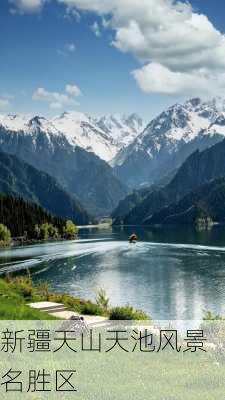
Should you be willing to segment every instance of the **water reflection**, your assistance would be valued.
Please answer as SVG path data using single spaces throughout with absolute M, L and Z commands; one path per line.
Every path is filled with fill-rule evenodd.
M 113 305 L 131 304 L 148 312 L 156 319 L 200 319 L 204 308 L 225 314 L 225 229 L 217 226 L 210 231 L 194 231 L 186 229 L 181 230 L 149 229 L 134 228 L 140 240 L 136 245 L 129 245 L 128 236 L 134 231 L 133 227 L 115 228 L 110 231 L 101 231 L 97 229 L 80 231 L 80 241 L 70 242 L 61 242 L 14 249 L 0 252 L 0 259 L 1 271 L 7 271 L 13 269 L 29 268 L 33 274 L 34 280 L 48 280 L 54 290 L 68 292 L 77 296 L 94 299 L 96 291 L 99 287 L 104 287 Z

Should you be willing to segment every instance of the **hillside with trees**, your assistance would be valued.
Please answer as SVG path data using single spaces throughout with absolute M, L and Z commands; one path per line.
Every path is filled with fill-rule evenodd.
M 55 217 L 43 210 L 39 205 L 25 201 L 21 198 L 15 198 L 11 196 L 0 194 L 0 221 L 3 241 L 7 237 L 3 234 L 5 231 L 5 226 L 10 232 L 12 237 L 26 236 L 28 238 L 47 239 L 50 237 L 56 238 L 58 236 L 64 236 L 67 231 L 65 231 L 66 225 L 66 221 L 61 218 Z M 72 228 L 69 226 L 68 234 L 70 233 Z M 38 229 L 40 230 L 38 235 Z M 0 240 L 1 242 L 1 235 Z
M 113 220 L 114 224 L 122 224 L 126 225 L 168 223 L 178 223 L 178 221 L 192 221 L 198 218 L 207 218 L 209 209 L 214 221 L 224 221 L 223 197 L 224 193 L 224 183 L 223 179 L 218 181 L 216 179 L 225 177 L 225 139 L 223 141 L 201 152 L 198 150 L 188 157 L 179 169 L 170 183 L 163 187 L 151 191 L 140 201 L 136 203 L 132 209 L 130 209 L 130 198 L 123 199 L 123 210 L 127 210 L 122 216 L 119 208 L 113 212 Z M 214 200 L 216 202 L 212 210 L 212 200 L 208 196 L 208 191 L 215 196 Z M 209 187 L 203 185 L 209 183 Z M 172 218 L 173 213 L 177 216 Z M 204 202 L 204 207 L 201 206 Z M 221 209 L 220 213 L 217 212 Z
M 199 187 L 185 196 L 179 201 L 175 202 L 155 213 L 148 219 L 144 222 L 151 225 L 160 224 L 167 224 L 171 225 L 184 224 L 186 225 L 191 224 L 205 223 L 207 224 L 211 222 L 225 223 L 225 178 L 218 178 L 207 183 Z
M 14 197 L 21 197 L 29 201 L 36 203 L 53 215 L 66 219 L 70 219 L 81 225 L 90 223 L 91 218 L 76 198 L 68 194 L 55 178 L 42 171 L 40 171 L 15 156 L 0 152 L 0 193 L 10 194 Z

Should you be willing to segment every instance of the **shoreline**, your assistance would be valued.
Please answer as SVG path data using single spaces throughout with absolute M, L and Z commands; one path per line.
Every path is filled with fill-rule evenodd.
M 0 246 L 0 250 L 8 249 L 10 248 L 26 246 L 39 244 L 56 242 L 63 241 L 67 242 L 69 241 L 73 241 L 79 238 L 77 236 L 71 239 L 67 239 L 63 237 L 54 238 L 42 239 L 30 239 L 16 238 L 12 238 L 11 243 Z M 76 227 L 80 230 L 85 229 L 107 229 L 111 227 L 111 225 L 109 224 L 99 224 L 97 225 L 86 225 L 78 226 Z
M 113 320 L 151 320 L 150 316 L 141 310 L 136 309 L 130 305 L 124 306 L 111 306 L 108 298 L 104 290 L 100 288 L 97 293 L 95 301 L 88 300 L 65 293 L 58 293 L 51 290 L 48 281 L 34 283 L 30 274 L 25 275 L 15 276 L 9 274 L 8 276 L 0 278 L 0 292 L 1 296 L 0 309 L 0 320 L 24 319 L 54 319 L 58 315 L 44 314 L 37 307 L 31 308 L 28 304 L 41 304 L 44 302 L 53 303 L 58 312 L 60 307 L 63 312 L 75 313 L 81 315 L 98 316 Z
M 85 229 L 100 228 L 98 229 L 105 228 L 111 228 L 112 226 L 112 224 L 106 223 L 101 223 L 99 224 L 95 224 L 87 225 L 77 226 L 78 229 Z
M 46 243 L 65 242 L 73 241 L 77 239 L 77 238 L 70 239 L 60 238 L 50 238 L 46 240 L 31 239 L 25 240 L 17 240 L 15 239 L 11 241 L 11 243 L 6 245 L 0 246 L 0 251 L 18 247 L 22 247 L 25 246 L 42 244 Z

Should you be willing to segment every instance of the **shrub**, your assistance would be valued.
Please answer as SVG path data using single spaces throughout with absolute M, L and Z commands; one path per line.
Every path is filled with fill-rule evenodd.
M 104 310 L 96 304 L 87 301 L 83 304 L 80 304 L 80 313 L 85 315 L 104 315 Z
M 42 297 L 47 301 L 49 301 L 50 297 L 50 287 L 49 283 L 44 281 L 45 282 L 40 282 L 36 288 L 38 294 Z
M 72 311 L 74 311 L 80 314 L 89 315 L 105 315 L 103 308 L 94 303 L 90 301 L 77 298 L 67 294 L 60 294 L 50 293 L 49 297 L 49 301 L 62 303 L 66 306 L 65 307 Z
M 143 311 L 134 309 L 133 307 L 128 305 L 129 306 L 119 307 L 115 307 L 110 310 L 110 314 L 109 316 L 110 320 L 147 320 L 151 318 L 144 312 Z
M 222 316 L 217 314 L 217 315 L 212 313 L 211 311 L 204 311 L 204 313 L 203 320 L 210 321 L 221 320 L 225 320 L 225 318 Z
M 59 236 L 58 228 L 54 226 L 51 224 L 49 224 L 48 233 L 49 231 L 49 237 L 51 238 L 55 238 L 56 240 Z
M 11 242 L 11 233 L 10 231 L 5 225 L 1 224 L 0 225 L 0 245 L 9 245 Z
M 19 277 L 11 278 L 11 281 L 9 283 L 12 288 L 13 288 L 24 297 L 27 298 L 31 298 L 33 294 L 34 290 L 33 284 L 30 275 L 26 275 L 28 276 L 23 276 Z
M 68 220 L 67 222 L 66 220 L 66 224 L 64 228 L 64 234 L 67 239 L 71 239 L 75 237 L 78 232 L 78 228 L 77 227 L 72 221 Z
M 44 223 L 46 224 L 42 224 L 40 227 L 40 239 L 47 240 L 49 237 L 49 227 L 48 223 Z
M 108 310 L 109 300 L 109 299 L 106 294 L 106 291 L 102 288 L 101 287 L 97 293 L 96 298 L 96 302 L 98 306 L 103 308 L 106 312 Z
M 35 225 L 35 230 L 34 228 L 35 236 L 39 239 L 44 240 L 48 240 L 49 238 L 53 238 L 55 239 L 59 237 L 59 235 L 58 228 L 49 223 L 45 223 L 41 225 Z

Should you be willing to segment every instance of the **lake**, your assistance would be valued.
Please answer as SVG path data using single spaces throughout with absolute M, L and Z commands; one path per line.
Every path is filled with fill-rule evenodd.
M 7 249 L 0 251 L 0 273 L 25 270 L 29 268 L 35 281 L 46 280 L 50 283 L 52 289 L 59 292 L 66 292 L 79 297 L 94 300 L 98 289 L 103 287 L 109 296 L 111 305 L 122 305 L 129 304 L 147 312 L 155 319 L 201 319 L 204 309 L 225 314 L 225 227 L 218 226 L 209 231 L 196 231 L 189 229 L 170 229 L 114 228 L 102 230 L 98 229 L 81 229 L 79 233 L 79 240 L 73 241 L 48 243 Z M 134 229 L 140 240 L 135 244 L 129 244 L 127 239 Z

